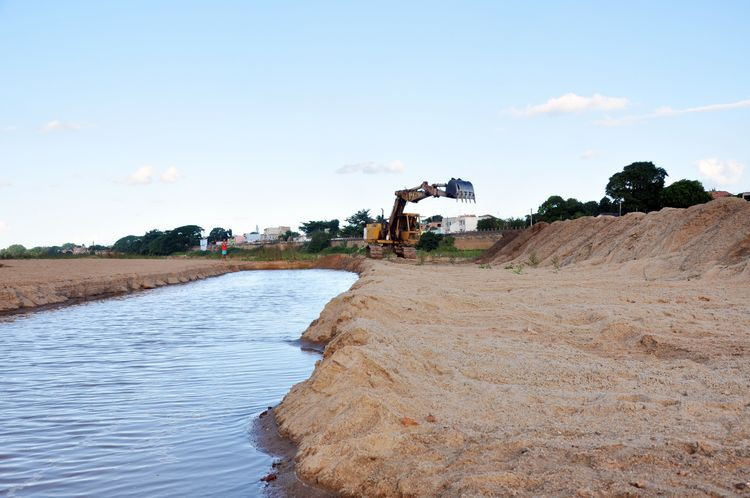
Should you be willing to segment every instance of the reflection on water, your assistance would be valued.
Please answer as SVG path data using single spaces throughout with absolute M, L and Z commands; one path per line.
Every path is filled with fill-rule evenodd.
M 267 407 L 276 404 L 293 384 L 308 377 L 318 356 L 291 344 L 318 314 L 329 299 L 348 288 L 356 278 L 355 274 L 323 270 L 240 272 L 180 286 L 166 287 L 142 293 L 0 320 L 0 496 L 256 496 L 262 488 L 258 481 L 272 460 L 252 447 L 249 431 L 253 417 Z

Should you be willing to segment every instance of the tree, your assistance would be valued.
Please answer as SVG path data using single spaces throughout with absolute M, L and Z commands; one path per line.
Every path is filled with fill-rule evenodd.
M 438 248 L 443 238 L 442 234 L 427 231 L 421 234 L 420 238 L 416 246 L 417 249 L 422 250 L 429 252 L 433 250 Z
M 199 245 L 203 229 L 196 225 L 186 225 L 165 232 L 148 243 L 148 253 L 152 255 L 168 255 L 173 253 L 186 251 L 191 247 Z
M 583 211 L 586 216 L 597 216 L 599 213 L 599 204 L 595 201 L 588 201 L 582 205 Z
M 611 200 L 607 197 L 605 196 L 599 201 L 598 208 L 600 214 L 605 213 L 611 213 L 614 211 L 614 207 Z
M 528 224 L 527 220 L 523 218 L 509 218 L 504 220 L 504 224 L 505 228 L 516 229 L 521 229 L 525 228 Z
M 139 253 L 143 255 L 151 254 L 155 254 L 157 253 L 150 252 L 152 243 L 164 235 L 164 232 L 154 229 L 145 233 L 141 238 L 141 242 L 140 246 Z
M 659 209 L 661 205 L 661 192 L 664 186 L 665 179 L 668 175 L 665 169 L 656 167 L 652 162 L 636 162 L 624 167 L 622 171 L 611 176 L 605 190 L 607 195 L 617 202 L 622 199 L 622 207 L 624 212 L 642 211 L 646 212 Z
M 328 233 L 332 237 L 336 237 L 339 232 L 339 219 L 334 219 L 329 221 L 325 220 L 317 221 L 310 221 L 303 224 L 298 228 L 308 236 L 312 236 L 313 232 L 320 231 Z
M 686 208 L 697 204 L 701 204 L 710 201 L 712 198 L 710 194 L 706 192 L 701 182 L 693 180 L 684 179 L 675 182 L 662 190 L 661 195 L 661 203 L 662 207 Z
M 498 230 L 503 228 L 504 224 L 503 220 L 493 217 L 488 217 L 490 218 L 485 218 L 478 221 L 477 226 L 477 230 Z
M 113 251 L 120 253 L 127 254 L 140 254 L 142 245 L 142 237 L 137 236 L 133 235 L 129 235 L 121 238 L 116 241 L 112 247 Z
M 227 239 L 232 237 L 232 229 L 226 230 L 221 227 L 214 227 L 210 232 L 207 238 L 208 243 L 215 243 L 219 241 L 227 240 Z
M 0 252 L 0 257 L 7 259 L 19 258 L 24 256 L 27 251 L 23 245 L 19 244 L 13 244 L 8 247 Z
M 361 237 L 367 224 L 375 221 L 370 217 L 370 213 L 369 209 L 362 209 L 346 219 L 348 225 L 341 231 L 341 235 L 347 237 Z
M 541 221 L 546 221 L 550 222 L 565 219 L 567 212 L 566 201 L 558 195 L 551 196 L 539 206 L 536 218 Z
M 320 230 L 312 233 L 310 242 L 307 244 L 306 248 L 307 252 L 317 253 L 328 247 L 330 247 L 331 243 L 331 234 L 324 231 Z
M 437 222 L 441 222 L 443 219 L 442 215 L 437 214 L 439 215 L 434 215 L 424 220 L 426 223 Z
M 280 235 L 280 238 L 285 241 L 289 241 L 297 238 L 301 235 L 297 232 L 296 232 L 289 230 L 284 233 L 284 234 Z

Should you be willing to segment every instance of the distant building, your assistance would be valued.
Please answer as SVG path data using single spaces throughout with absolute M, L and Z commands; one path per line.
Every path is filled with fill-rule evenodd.
M 265 228 L 263 235 L 262 240 L 267 241 L 274 241 L 279 239 L 282 235 L 291 230 L 290 226 L 279 226 L 277 227 L 273 227 Z
M 713 190 L 709 191 L 710 196 L 711 195 L 712 199 L 716 199 L 726 197 L 730 197 L 734 195 L 729 192 L 725 191 L 720 191 Z
M 750 192 L 743 192 L 739 194 L 738 195 L 738 196 L 746 200 L 750 201 Z
M 244 235 L 235 235 L 233 239 L 234 244 L 242 244 L 246 243 L 246 239 Z
M 257 232 L 253 232 L 249 233 L 242 234 L 245 239 L 246 243 L 256 243 L 261 241 L 261 234 Z
M 427 224 L 425 230 L 428 231 L 438 233 L 442 233 L 442 221 L 434 221 Z
M 455 217 L 443 218 L 442 225 L 442 233 L 447 234 L 468 232 L 477 230 L 478 219 L 476 215 L 470 215 L 462 215 Z

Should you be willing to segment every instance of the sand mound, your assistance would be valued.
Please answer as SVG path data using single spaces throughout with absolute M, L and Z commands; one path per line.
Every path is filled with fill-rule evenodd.
M 746 383 L 750 375 L 750 288 L 744 280 L 662 279 L 647 282 L 638 274 L 610 278 L 610 265 L 526 269 L 518 274 L 497 265 L 415 265 L 365 260 L 356 285 L 330 302 L 303 337 L 328 343 L 310 379 L 294 386 L 274 413 L 280 433 L 299 445 L 294 461 L 297 477 L 345 496 L 398 497 L 445 496 L 733 496 L 746 482 L 750 463 L 750 400 Z
M 627 268 L 648 271 L 651 276 L 691 276 L 713 273 L 726 275 L 746 272 L 750 255 L 750 203 L 737 198 L 723 198 L 685 209 L 666 208 L 653 213 L 630 213 L 621 218 L 607 217 L 594 218 L 588 217 L 549 224 L 541 223 L 500 248 L 490 248 L 491 262 L 521 262 L 538 261 L 540 265 L 551 265 L 627 263 Z

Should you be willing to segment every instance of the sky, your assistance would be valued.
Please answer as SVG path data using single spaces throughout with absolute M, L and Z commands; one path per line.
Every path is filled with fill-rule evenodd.
M 609 177 L 634 161 L 652 161 L 669 172 L 667 184 L 684 178 L 701 180 L 708 190 L 750 191 L 750 1 L 521 2 L 179 1 L 74 1 L 0 0 L 0 248 L 10 245 L 111 244 L 122 236 L 190 224 L 233 229 L 237 233 L 317 219 L 343 219 L 360 209 L 390 212 L 394 190 L 461 177 L 474 183 L 477 204 L 430 198 L 407 209 L 421 214 L 523 216 L 551 195 L 599 201 Z

